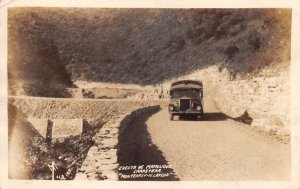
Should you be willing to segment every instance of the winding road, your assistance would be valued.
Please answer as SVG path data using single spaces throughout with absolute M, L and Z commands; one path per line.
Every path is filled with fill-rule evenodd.
M 144 143 L 145 137 L 135 137 L 140 135 L 139 131 L 133 136 L 131 131 L 143 128 L 147 134 L 149 142 L 159 151 L 165 162 L 171 165 L 174 172 L 180 180 L 210 180 L 241 181 L 262 180 L 266 181 L 279 180 L 290 180 L 290 145 L 281 143 L 274 139 L 267 137 L 256 132 L 247 125 L 234 121 L 218 111 L 211 99 L 205 99 L 205 120 L 199 121 L 179 120 L 175 118 L 174 122 L 169 120 L 167 109 L 163 109 L 148 118 L 138 120 L 132 124 L 128 131 L 134 139 L 133 147 L 139 148 L 139 150 L 133 150 L 132 154 L 140 158 L 143 157 L 151 156 L 146 147 L 140 148 L 137 146 Z

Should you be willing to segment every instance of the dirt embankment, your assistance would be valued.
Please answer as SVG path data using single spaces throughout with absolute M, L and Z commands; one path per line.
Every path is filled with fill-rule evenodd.
M 9 61 L 8 66 L 9 70 L 10 94 L 22 94 L 36 96 L 64 96 L 56 85 L 68 87 L 78 80 L 113 83 L 149 85 L 162 82 L 168 79 L 186 75 L 196 70 L 200 70 L 212 65 L 217 65 L 222 69 L 227 69 L 233 77 L 240 73 L 241 77 L 248 73 L 256 74 L 267 67 L 271 67 L 275 73 L 288 67 L 290 50 L 290 21 L 291 11 L 287 9 L 191 9 L 103 9 L 29 8 L 11 8 L 9 12 L 8 28 L 9 32 Z

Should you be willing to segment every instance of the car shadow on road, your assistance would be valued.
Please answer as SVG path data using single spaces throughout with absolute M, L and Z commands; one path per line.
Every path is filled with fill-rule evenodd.
M 252 121 L 253 123 L 253 118 L 250 117 L 248 112 L 246 110 L 241 116 L 235 117 L 231 117 L 221 112 L 214 112 L 204 113 L 204 114 L 203 118 L 198 118 L 197 121 L 218 121 L 233 120 L 242 123 L 246 124 L 251 125 Z M 179 121 L 196 121 L 193 117 L 187 116 L 182 116 L 179 118 L 176 119 Z
M 228 119 L 232 119 L 231 118 L 223 113 L 219 112 L 208 112 L 210 113 L 205 113 L 203 119 L 205 121 L 223 121 Z
M 177 117 L 177 120 L 184 121 L 224 121 L 228 119 L 232 119 L 232 118 L 223 113 L 219 112 L 211 112 L 207 113 L 204 113 L 204 115 L 202 119 L 201 117 L 196 120 L 195 119 L 194 117 L 190 116 L 180 116 L 179 120 Z
M 147 130 L 146 122 L 150 116 L 157 112 L 154 112 L 150 115 L 143 115 L 131 121 L 123 132 L 119 136 L 118 154 L 119 172 L 119 180 L 124 181 L 134 181 L 132 180 L 141 181 L 175 181 L 179 180 L 174 171 L 170 166 L 168 162 L 159 149 L 153 142 Z M 141 167 L 142 165 L 143 169 L 137 169 L 137 167 Z M 149 168 L 150 165 L 154 165 L 153 167 Z M 131 169 L 128 169 L 130 165 Z M 136 168 L 132 167 L 136 166 Z M 146 168 L 148 165 L 148 169 Z

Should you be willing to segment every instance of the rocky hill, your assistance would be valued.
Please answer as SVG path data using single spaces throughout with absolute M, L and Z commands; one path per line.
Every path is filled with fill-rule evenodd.
M 9 52 L 8 56 L 9 92 L 12 95 L 24 94 L 34 96 L 66 96 L 63 89 L 67 87 L 72 87 L 72 83 L 78 80 L 100 82 L 146 85 L 160 83 L 166 80 L 186 75 L 192 72 L 216 65 L 221 69 L 226 69 L 234 79 L 237 75 L 251 77 L 257 75 L 267 67 L 275 74 L 289 67 L 290 53 L 290 24 L 291 11 L 287 9 L 115 9 L 37 8 L 10 8 L 9 13 L 8 27 L 9 35 L 8 42 Z
M 51 172 L 47 166 L 54 160 L 62 163 L 61 152 L 69 165 L 80 165 L 87 155 L 87 151 L 93 144 L 96 131 L 106 124 L 131 114 L 135 111 L 145 107 L 159 104 L 165 107 L 166 101 L 136 100 L 136 98 L 151 99 L 166 92 L 170 82 L 180 79 L 203 79 L 205 97 L 209 97 L 215 101 L 219 111 L 234 120 L 265 128 L 272 134 L 289 135 L 289 82 L 291 10 L 287 9 L 103 9 L 81 8 L 10 8 L 8 12 L 8 92 L 9 96 L 8 114 L 10 170 L 9 178 L 30 179 L 51 179 Z M 34 127 L 28 118 L 47 119 L 88 119 L 101 121 L 100 125 L 91 123 L 92 128 L 97 128 L 84 133 L 80 136 L 66 138 L 62 143 L 47 143 Z M 14 97 L 23 95 L 45 97 L 72 97 L 73 99 Z M 71 171 L 67 179 L 73 179 L 75 175 L 73 169 Z M 88 100 L 80 98 L 101 98 L 101 100 Z M 102 130 L 106 136 L 106 130 Z

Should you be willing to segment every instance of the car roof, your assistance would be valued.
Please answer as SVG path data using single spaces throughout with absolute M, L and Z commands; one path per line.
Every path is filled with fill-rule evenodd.
M 203 88 L 203 84 L 202 81 L 192 80 L 182 80 L 174 82 L 171 85 L 171 89 L 178 89 L 183 88 L 181 89 L 190 88 L 194 88 L 199 89 Z

